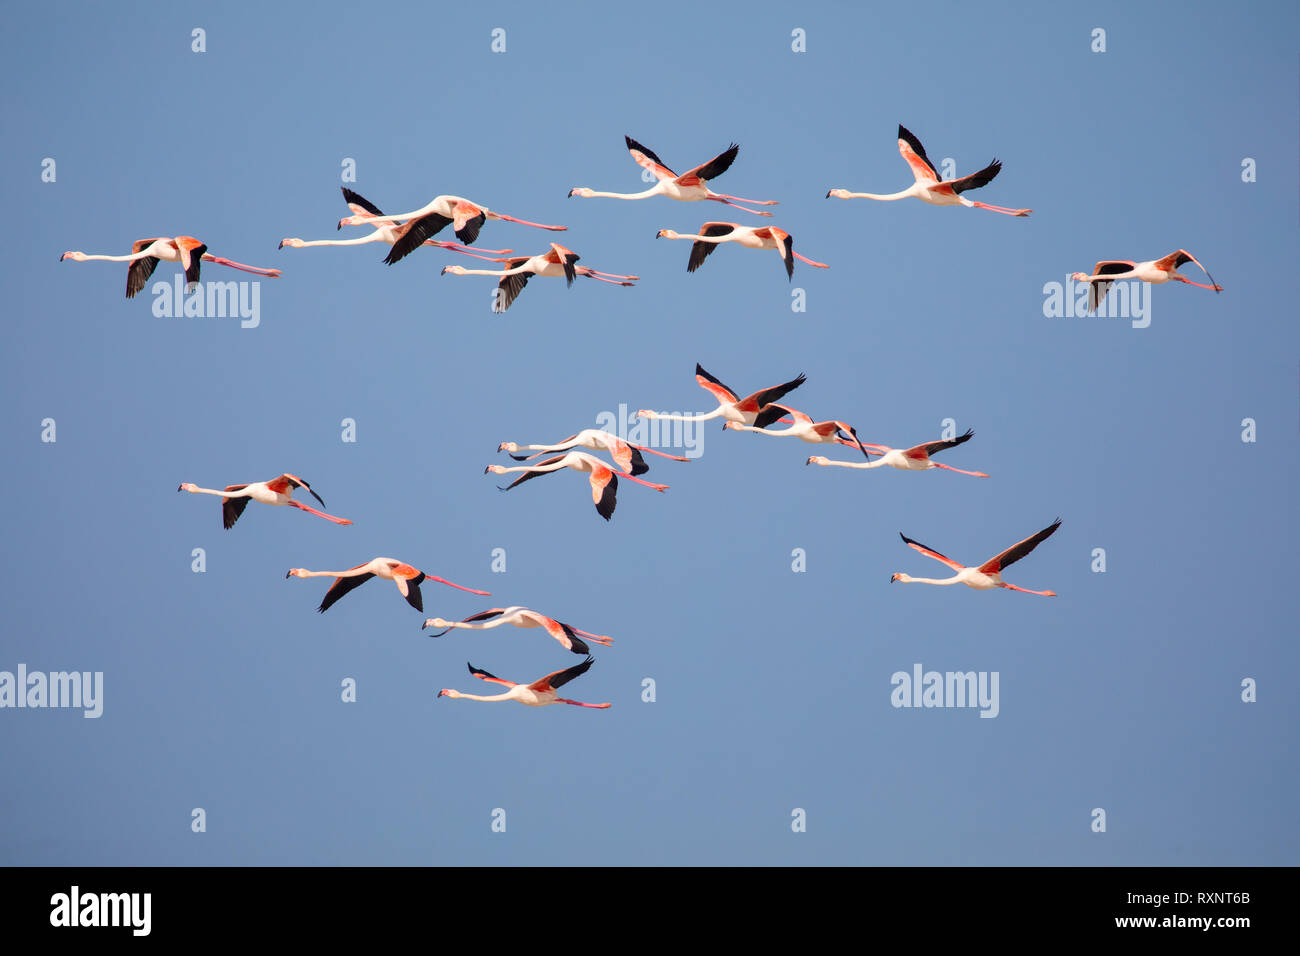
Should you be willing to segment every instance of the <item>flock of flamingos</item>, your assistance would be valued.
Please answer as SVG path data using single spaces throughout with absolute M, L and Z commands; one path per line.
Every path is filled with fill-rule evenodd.
M 446 266 L 442 274 L 495 276 L 499 281 L 492 311 L 505 312 L 533 277 L 564 277 L 569 285 L 579 276 L 626 287 L 640 277 L 604 272 L 578 265 L 579 255 L 555 242 L 536 256 L 510 256 L 511 250 L 469 250 L 487 220 L 502 220 L 557 232 L 568 228 L 522 220 L 456 196 L 440 195 L 419 209 L 390 216 L 345 186 L 342 193 L 352 213 L 337 226 L 370 226 L 372 231 L 358 238 L 341 240 L 282 239 L 280 248 L 383 243 L 391 247 L 384 261 L 391 266 L 422 246 L 435 246 L 506 266 L 497 270 Z M 806 464 L 859 469 L 890 467 L 906 471 L 941 469 L 977 477 L 988 475 L 935 462 L 932 456 L 968 442 L 974 432 L 901 449 L 861 441 L 854 427 L 838 419 L 819 421 L 781 401 L 806 381 L 804 376 L 742 396 L 696 364 L 696 381 L 718 403 L 714 411 L 693 415 L 668 415 L 640 409 L 641 418 L 698 422 L 723 417 L 725 429 L 848 447 L 860 451 L 865 460 L 841 461 L 813 455 Z M 607 521 L 614 515 L 619 476 L 661 492 L 669 488 L 638 477 L 649 470 L 644 453 L 684 462 L 688 459 L 629 443 L 606 431 L 586 429 L 553 444 L 502 443 L 498 448 L 523 465 L 489 465 L 484 473 L 520 473 L 503 491 L 539 476 L 568 468 L 587 475 L 596 512 Z M 506 687 L 505 693 L 485 697 L 443 688 L 438 696 L 542 706 L 558 703 L 602 709 L 612 705 L 585 703 L 557 696 L 560 687 L 585 673 L 593 663 L 587 641 L 609 647 L 613 640 L 572 626 L 528 608 L 515 606 L 485 610 L 457 622 L 429 617 L 421 628 L 438 628 L 437 638 L 453 629 L 485 630 L 507 624 L 523 628 L 542 628 L 564 648 L 586 659 L 528 684 L 515 683 L 468 664 L 472 676 Z M 651 150 L 625 136 L 631 158 L 657 180 L 644 192 L 625 194 L 574 187 L 569 197 L 637 200 L 660 196 L 686 202 L 713 201 L 766 218 L 772 214 L 752 207 L 778 204 L 714 192 L 708 185 L 732 165 L 740 148 L 734 144 L 711 160 L 678 176 Z M 999 160 L 968 176 L 942 181 L 919 140 L 900 124 L 897 144 L 915 179 L 907 189 L 886 195 L 830 189 L 826 198 L 892 200 L 914 198 L 936 206 L 960 205 L 1023 218 L 1033 211 L 986 204 L 962 194 L 988 185 L 1003 168 Z M 136 240 L 129 255 L 115 256 L 65 252 L 60 259 L 128 262 L 126 298 L 141 292 L 160 261 L 180 263 L 188 283 L 197 283 L 204 260 L 270 278 L 282 274 L 208 254 L 201 240 L 182 236 Z M 1074 281 L 1089 283 L 1089 310 L 1095 312 L 1113 281 L 1134 279 L 1157 284 L 1175 281 L 1222 292 L 1195 256 L 1181 249 L 1154 261 L 1103 260 L 1089 274 L 1074 273 Z M 965 586 L 980 590 L 1000 588 L 1051 597 L 1054 591 L 1022 588 L 1001 579 L 1005 568 L 1029 554 L 1060 527 L 1061 519 L 979 564 L 967 566 L 900 534 L 906 545 L 954 570 L 952 577 L 935 579 L 895 573 L 890 581 Z M 286 577 L 334 579 L 317 609 L 322 612 L 372 577 L 391 580 L 408 604 L 423 613 L 420 585 L 428 580 L 483 596 L 490 592 L 464 587 L 395 559 L 380 557 L 345 571 L 288 570 Z M 774 226 L 751 227 L 729 222 L 705 222 L 694 235 L 661 230 L 658 238 L 693 240 L 686 270 L 694 273 L 720 244 L 734 243 L 744 248 L 777 251 L 790 280 L 796 259 L 818 268 L 829 268 L 794 251 L 793 236 Z M 178 490 L 221 497 L 224 528 L 232 529 L 249 501 L 300 509 L 343 526 L 353 523 L 292 499 L 300 487 L 326 506 L 305 480 L 286 472 L 271 480 L 208 490 L 186 482 Z M 1194 282 L 1176 271 L 1190 261 L 1207 274 L 1208 284 Z M 459 243 L 433 239 L 449 224 Z M 606 451 L 608 463 L 589 451 Z

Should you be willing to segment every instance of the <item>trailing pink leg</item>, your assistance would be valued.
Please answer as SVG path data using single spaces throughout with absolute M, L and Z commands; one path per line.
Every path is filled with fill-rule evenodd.
M 295 500 L 290 500 L 286 503 L 291 506 L 319 516 L 338 524 L 343 525 L 350 525 L 354 523 L 350 520 L 336 517 L 315 509 Z

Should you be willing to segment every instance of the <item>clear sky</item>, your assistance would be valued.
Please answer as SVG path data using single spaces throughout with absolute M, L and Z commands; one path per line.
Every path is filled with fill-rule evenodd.
M 15 8 L 0 39 L 9 238 L 1 265 L 8 332 L 0 356 L 5 502 L 0 670 L 103 672 L 102 717 L 70 709 L 0 709 L 0 864 L 1294 864 L 1299 862 L 1295 591 L 1297 436 L 1297 25 L 1294 4 L 994 5 L 729 4 L 680 10 L 592 6 L 80 5 Z M 696 362 L 743 392 L 808 374 L 789 401 L 815 417 L 852 421 L 866 441 L 902 446 L 938 438 L 947 419 L 976 438 L 938 460 L 993 476 L 804 467 L 819 447 L 707 427 L 690 463 L 649 459 L 665 495 L 623 481 L 613 521 L 595 515 L 585 477 L 568 472 L 498 493 L 499 442 L 553 442 L 621 408 L 703 412 L 714 406 L 692 377 Z M 362 196 L 395 213 L 450 192 L 568 232 L 488 222 L 478 244 L 533 255 L 558 238 L 593 268 L 643 277 L 635 288 L 536 278 L 503 316 L 489 312 L 493 279 L 439 275 L 444 264 L 486 265 L 436 248 L 384 266 L 385 246 L 276 250 L 281 237 L 335 238 L 346 159 Z M 440 687 L 490 694 L 465 663 L 523 682 L 578 662 L 542 633 L 509 628 L 431 639 L 389 582 L 373 581 L 318 616 L 327 581 L 284 580 L 287 568 L 344 569 L 382 554 L 493 594 L 487 599 L 427 583 L 426 613 L 450 618 L 519 603 L 616 640 L 565 693 L 609 711 L 436 699 Z M 155 317 L 153 287 L 126 301 L 124 264 L 59 262 L 62 251 L 123 254 L 137 238 L 196 235 L 217 255 L 284 272 L 259 284 L 259 321 Z M 1181 247 L 1195 253 L 1226 291 L 1152 286 L 1147 328 L 1122 317 L 1047 317 L 1050 285 L 1107 258 L 1155 259 Z M 739 142 L 739 156 L 716 190 L 780 202 L 771 221 L 712 204 L 565 198 L 574 185 L 627 193 L 646 189 L 622 137 L 641 140 L 680 172 Z M 825 200 L 829 187 L 888 194 L 912 182 L 895 143 L 900 122 L 963 175 L 999 157 L 1005 168 L 975 199 L 1035 210 L 1027 219 L 905 202 Z M 888 583 L 891 573 L 948 574 L 898 540 L 899 532 L 975 564 L 1061 516 L 1063 527 L 1006 578 L 1059 597 Z M 688 243 L 654 240 L 660 228 L 691 232 L 711 218 L 780 225 L 825 271 L 799 264 L 788 283 L 776 254 L 725 247 L 687 275 Z M 255 503 L 225 532 L 217 499 L 175 491 L 269 479 L 285 470 L 305 477 L 350 527 Z M 891 676 L 922 669 L 998 673 L 997 718 L 970 708 L 893 708 Z M 209 263 L 204 280 L 256 279 Z

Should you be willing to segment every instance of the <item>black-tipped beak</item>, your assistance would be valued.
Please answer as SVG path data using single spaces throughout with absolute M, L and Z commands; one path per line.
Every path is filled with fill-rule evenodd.
M 292 571 L 287 571 L 285 577 L 287 579 L 292 576 Z
M 442 267 L 444 268 L 440 271 L 440 275 L 445 275 L 447 272 L 449 267 Z
M 183 485 L 180 486 L 179 485 L 177 491 L 179 492 L 183 490 Z
M 832 192 L 834 191 L 828 191 L 825 198 L 831 198 Z
M 491 470 L 490 466 L 486 467 L 485 466 L 484 474 L 488 474 Z
M 427 620 L 426 622 L 422 624 L 420 629 L 423 631 L 423 630 L 427 629 L 428 625 L 428 624 Z

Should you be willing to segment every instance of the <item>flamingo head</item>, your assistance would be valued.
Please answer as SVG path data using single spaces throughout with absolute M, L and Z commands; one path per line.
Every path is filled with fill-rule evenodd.
M 500 465 L 490 465 L 485 468 L 484 474 L 492 473 L 497 474 L 501 474 L 505 473 L 505 467 Z
M 893 574 L 891 577 L 890 582 L 900 581 L 904 583 L 908 583 L 912 580 L 910 576 L 905 573 L 898 572 Z
M 450 273 L 456 275 L 465 275 L 466 271 L 464 267 L 457 265 L 449 265 L 442 269 L 440 274 L 444 275 Z
M 676 239 L 680 238 L 680 234 L 670 229 L 663 229 L 656 234 L 656 238 L 661 238 Z
M 1071 279 L 1077 282 L 1082 282 L 1088 280 L 1089 276 L 1081 272 L 1076 272 L 1071 275 Z
M 286 574 L 286 579 L 290 577 L 306 577 L 308 573 L 306 569 L 299 568 L 295 568 L 289 570 Z
M 849 199 L 849 191 L 846 189 L 840 188 L 836 188 L 828 191 L 826 198 L 832 198 Z
M 436 628 L 445 628 L 450 626 L 450 622 L 440 618 L 435 617 L 426 620 L 422 626 L 421 630 L 427 629 L 431 627 Z
M 514 453 L 513 452 L 519 451 L 517 443 L 511 442 L 502 442 L 498 448 L 498 452 L 505 451 Z
M 806 460 L 806 465 L 816 464 L 821 465 L 825 465 L 829 464 L 829 459 L 823 456 L 811 456 Z
M 723 430 L 734 430 L 740 428 L 740 423 L 729 421 L 723 424 Z
M 304 241 L 299 238 L 288 237 L 281 240 L 277 248 L 283 248 L 286 246 L 293 248 L 302 248 L 304 245 Z
M 657 417 L 655 412 L 645 409 L 641 409 L 636 412 L 636 417 L 650 419 Z
M 77 251 L 67 251 L 61 255 L 60 260 L 71 259 L 75 261 L 85 261 L 87 257 L 83 252 Z
M 186 491 L 193 492 L 197 491 L 197 486 L 192 483 L 183 483 L 178 487 L 178 491 Z
M 569 199 L 575 196 L 583 198 L 592 198 L 594 193 L 593 189 L 586 187 L 574 187 L 568 194 Z
M 454 699 L 460 697 L 461 695 L 458 691 L 444 688 L 440 690 L 437 696 L 440 698 L 446 696 Z

